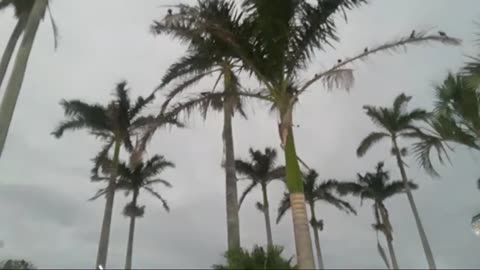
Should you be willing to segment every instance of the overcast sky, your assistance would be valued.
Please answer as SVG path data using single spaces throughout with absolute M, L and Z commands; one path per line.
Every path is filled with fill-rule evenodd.
M 167 13 L 160 5 L 179 3 L 175 0 L 85 0 L 81 1 L 52 1 L 51 8 L 60 31 L 59 49 L 54 52 L 51 25 L 45 19 L 39 29 L 4 153 L 0 162 L 0 238 L 5 244 L 0 250 L 0 259 L 24 258 L 43 268 L 84 268 L 94 266 L 105 200 L 86 202 L 101 186 L 89 182 L 90 160 L 99 150 L 100 143 L 84 132 L 68 133 L 59 141 L 49 134 L 63 116 L 59 103 L 61 99 L 80 98 L 89 102 L 108 102 L 116 82 L 127 79 L 133 96 L 148 94 L 159 82 L 168 65 L 182 55 L 185 48 L 167 37 L 153 37 L 149 32 L 149 23 Z M 410 33 L 414 29 L 442 30 L 465 41 L 462 47 L 424 46 L 409 49 L 408 53 L 376 55 L 366 63 L 356 64 L 356 83 L 351 92 L 326 92 L 321 85 L 314 86 L 301 100 L 294 119 L 301 126 L 295 129 L 299 154 L 319 172 L 321 179 L 335 178 L 348 179 L 373 168 L 382 159 L 396 180 L 399 174 L 386 143 L 376 147 L 361 160 L 356 157 L 355 150 L 360 140 L 374 128 L 360 108 L 365 104 L 388 105 L 402 91 L 414 97 L 411 106 L 432 107 L 433 84 L 442 80 L 448 71 L 456 71 L 467 55 L 474 53 L 475 21 L 480 19 L 480 0 L 438 0 L 406 1 L 382 0 L 350 12 L 348 24 L 339 21 L 340 42 L 335 49 L 318 53 L 305 77 L 331 65 L 339 58 L 347 57 L 370 46 Z M 199 117 L 191 119 L 188 129 L 158 131 L 148 150 L 148 155 L 161 154 L 177 164 L 177 168 L 166 171 L 163 177 L 175 185 L 171 190 L 157 189 L 170 201 L 171 213 L 163 211 L 160 203 L 146 194 L 141 195 L 140 202 L 147 205 L 145 217 L 137 221 L 133 265 L 140 268 L 182 268 L 207 267 L 222 261 L 221 255 L 226 248 L 224 176 L 220 166 L 222 152 L 221 131 L 222 116 L 213 114 L 205 123 Z M 421 186 L 414 195 L 439 268 L 480 268 L 480 238 L 475 237 L 470 226 L 471 217 L 480 211 L 480 191 L 476 189 L 480 156 L 459 146 L 452 158 L 453 165 L 440 168 L 442 178 L 432 179 L 419 169 L 413 160 L 409 159 L 408 175 Z M 320 234 L 325 264 L 327 268 L 380 268 L 384 266 L 377 252 L 371 205 L 367 203 L 360 207 L 358 199 L 349 199 L 359 210 L 357 216 L 349 216 L 327 205 L 318 204 L 316 214 L 325 220 L 325 230 Z M 421 268 L 427 265 L 406 196 L 400 196 L 387 202 L 394 229 L 394 241 L 400 267 Z M 268 114 L 264 108 L 252 104 L 249 111 L 250 121 L 235 119 L 234 128 L 236 157 L 245 157 L 249 148 L 279 147 L 275 116 Z M 121 192 L 116 197 L 108 262 L 109 267 L 123 268 L 127 243 L 128 221 L 120 212 L 127 201 Z M 249 248 L 266 242 L 262 215 L 253 206 L 260 196 L 258 190 L 248 197 L 240 212 L 242 245 Z M 280 224 L 273 227 L 274 243 L 285 246 L 285 257 L 295 254 L 291 218 L 289 213 Z M 12 11 L 0 12 L 0 53 L 15 25 Z M 281 183 L 273 183 L 269 191 L 272 216 L 285 189 Z M 213 80 L 207 80 L 198 86 L 199 90 L 209 87 Z M 160 97 L 150 111 L 156 113 L 162 101 Z

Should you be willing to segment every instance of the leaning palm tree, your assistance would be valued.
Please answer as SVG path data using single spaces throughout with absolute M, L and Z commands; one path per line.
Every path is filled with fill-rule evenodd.
M 299 96 L 309 89 L 319 80 L 324 82 L 328 88 L 340 87 L 349 89 L 353 83 L 353 70 L 346 66 L 356 61 L 365 59 L 373 54 L 399 49 L 411 44 L 424 44 L 430 42 L 437 42 L 449 45 L 459 45 L 459 40 L 449 37 L 443 32 L 433 35 L 423 31 L 410 31 L 405 36 L 378 46 L 362 49 L 358 55 L 338 61 L 335 65 L 307 79 L 300 76 L 309 64 L 316 51 L 332 44 L 338 40 L 334 18 L 337 14 L 359 6 L 366 2 L 358 0 L 316 1 L 317 2 L 291 0 L 279 1 L 272 5 L 270 0 L 244 0 L 242 11 L 231 1 L 222 0 L 200 0 L 197 6 L 183 9 L 185 16 L 194 27 L 183 27 L 179 36 L 183 36 L 198 33 L 219 39 L 228 44 L 235 53 L 235 58 L 240 60 L 242 68 L 256 77 L 262 85 L 262 89 L 256 93 L 267 101 L 274 103 L 274 107 L 278 112 L 280 122 L 278 126 L 281 144 L 284 148 L 286 163 L 287 184 L 294 207 L 292 208 L 297 258 L 301 269 L 313 268 L 314 262 L 303 192 L 302 178 L 296 152 L 292 129 L 293 109 L 297 103 Z
M 264 214 L 267 238 L 267 246 L 272 247 L 273 245 L 272 234 L 267 187 L 271 181 L 285 178 L 285 166 L 275 166 L 277 155 L 276 149 L 269 148 L 265 148 L 264 152 L 250 148 L 249 151 L 251 161 L 240 160 L 236 160 L 235 163 L 236 172 L 243 177 L 251 181 L 250 185 L 245 189 L 240 198 L 239 205 L 240 206 L 245 198 L 256 186 L 260 185 L 262 193 L 262 202 L 257 202 L 256 207 Z
M 383 139 L 390 139 L 392 144 L 392 153 L 395 157 L 402 177 L 409 203 L 413 213 L 422 244 L 430 269 L 436 269 L 434 258 L 415 203 L 407 177 L 403 157 L 407 155 L 407 149 L 399 146 L 399 139 L 416 139 L 421 143 L 431 137 L 427 135 L 418 127 L 418 124 L 427 120 L 430 115 L 425 110 L 419 109 L 414 109 L 410 111 L 405 110 L 411 98 L 402 93 L 396 97 L 391 108 L 368 106 L 364 106 L 366 113 L 372 121 L 380 130 L 371 133 L 362 140 L 357 150 L 357 155 L 360 157 L 364 156 L 371 147 Z M 441 153 L 445 151 L 443 145 L 439 145 L 438 155 L 441 159 Z
M 309 207 L 310 213 L 310 224 L 314 233 L 314 239 L 317 256 L 318 269 L 324 269 L 324 263 L 322 255 L 319 236 L 319 232 L 323 230 L 324 223 L 323 220 L 316 218 L 315 207 L 316 202 L 321 201 L 331 205 L 347 213 L 356 213 L 355 209 L 350 204 L 350 203 L 338 197 L 335 193 L 341 182 L 332 179 L 318 183 L 318 174 L 315 170 L 311 170 L 306 174 L 304 175 L 303 188 L 305 196 L 305 200 Z M 287 211 L 291 206 L 289 194 L 285 193 L 278 210 L 277 223 L 278 224 Z
M 376 231 L 380 231 L 384 234 L 387 241 L 388 248 L 392 265 L 394 269 L 400 269 L 398 264 L 393 245 L 393 228 L 389 217 L 389 213 L 384 203 L 385 200 L 397 195 L 405 192 L 405 184 L 401 181 L 394 181 L 390 182 L 390 177 L 388 171 L 383 170 L 384 162 L 379 162 L 374 173 L 369 172 L 363 175 L 359 174 L 356 182 L 342 182 L 338 189 L 341 195 L 351 194 L 360 197 L 362 203 L 364 199 L 372 200 L 375 222 L 373 226 Z M 417 185 L 410 181 L 408 181 L 408 185 L 411 190 L 417 189 Z
M 240 232 L 239 228 L 237 182 L 235 175 L 235 162 L 232 121 L 235 112 L 239 112 L 241 116 L 246 117 L 243 107 L 242 90 L 237 76 L 240 69 L 235 58 L 232 57 L 232 50 L 223 42 L 210 36 L 205 36 L 198 33 L 185 33 L 184 29 L 190 29 L 194 26 L 179 15 L 168 14 L 163 20 L 153 22 L 151 28 L 154 34 L 168 34 L 188 44 L 188 49 L 186 55 L 180 58 L 176 63 L 172 64 L 164 76 L 158 90 L 171 86 L 174 82 L 178 83 L 167 93 L 167 98 L 162 107 L 162 114 L 172 100 L 186 90 L 193 90 L 192 86 L 210 75 L 214 75 L 216 79 L 211 91 L 198 93 L 187 97 L 187 99 L 175 104 L 171 110 L 178 114 L 183 112 L 190 113 L 195 109 L 199 109 L 204 119 L 210 109 L 223 112 L 223 133 L 226 195 L 227 223 L 227 240 L 229 249 L 240 249 Z M 180 13 L 184 14 L 186 6 L 180 5 Z M 223 87 L 216 88 L 221 81 L 223 81 Z
M 17 22 L 15 27 L 11 34 L 4 51 L 0 63 L 0 88 L 4 78 L 9 64 L 19 39 L 24 30 L 31 10 L 35 1 L 33 0 L 18 1 L 12 0 L 0 0 L 0 10 L 3 10 L 11 6 L 14 10 L 14 15 Z
M 19 37 L 23 32 L 23 38 L 17 53 L 10 77 L 0 106 L 0 158 L 3 151 L 16 104 L 21 88 L 26 71 L 29 58 L 40 22 L 43 17 L 48 7 L 48 0 L 38 0 L 34 1 L 30 0 L 0 0 L 0 10 L 11 5 L 15 8 L 15 14 L 18 19 L 17 24 L 10 38 L 1 60 L 0 65 L 0 87 L 1 85 Z M 52 24 L 56 43 L 57 28 L 50 16 Z
M 105 142 L 105 144 L 96 159 L 105 159 L 109 151 L 113 145 L 114 149 L 110 178 L 106 191 L 106 201 L 104 213 L 97 257 L 96 266 L 106 267 L 110 231 L 114 199 L 115 183 L 117 176 L 117 169 L 121 146 L 124 146 L 129 152 L 133 150 L 131 136 L 140 134 L 140 129 L 148 123 L 149 118 L 140 116 L 141 111 L 153 100 L 154 96 L 152 95 L 147 98 L 139 97 L 136 102 L 132 104 L 128 92 L 126 82 L 122 82 L 116 85 L 115 94 L 115 99 L 106 106 L 98 104 L 89 104 L 79 100 L 63 100 L 61 103 L 67 120 L 61 122 L 58 126 L 52 133 L 56 138 L 62 137 L 65 131 L 74 131 L 78 129 L 86 129 L 91 134 Z M 175 120 L 171 119 L 168 123 L 177 124 Z
M 168 188 L 172 185 L 167 181 L 158 177 L 165 169 L 174 167 L 173 163 L 165 159 L 163 156 L 156 155 L 145 162 L 138 161 L 134 162 L 131 162 L 129 166 L 124 163 L 119 163 L 118 168 L 118 178 L 115 189 L 119 191 L 126 191 L 127 195 L 132 193 L 132 201 L 125 206 L 123 213 L 126 217 L 130 217 L 130 221 L 126 256 L 125 269 L 132 269 L 133 246 L 136 218 L 143 217 L 145 208 L 145 206 L 138 206 L 138 199 L 141 190 L 147 191 L 150 194 L 161 201 L 164 209 L 168 212 L 169 208 L 167 202 L 162 195 L 157 192 L 153 189 L 153 185 L 157 184 L 161 184 Z M 107 189 L 100 189 L 92 199 L 95 199 L 103 195 L 107 192 Z M 112 162 L 111 161 L 107 161 L 105 165 Z M 102 178 L 94 177 L 98 179 Z

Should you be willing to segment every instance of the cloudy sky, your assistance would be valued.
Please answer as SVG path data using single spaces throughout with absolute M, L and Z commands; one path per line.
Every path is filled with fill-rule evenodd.
M 52 1 L 52 11 L 60 30 L 60 46 L 55 52 L 49 20 L 43 22 L 38 33 L 4 153 L 0 162 L 0 238 L 5 244 L 0 250 L 0 258 L 26 258 L 42 268 L 86 268 L 94 265 L 104 203 L 103 199 L 93 202 L 86 201 L 100 186 L 89 182 L 90 159 L 99 151 L 100 143 L 84 132 L 68 133 L 59 141 L 49 134 L 63 115 L 58 103 L 63 98 L 79 98 L 91 102 L 108 102 L 116 82 L 127 79 L 134 96 L 148 94 L 158 83 L 166 68 L 184 52 L 184 47 L 167 37 L 152 37 L 148 30 L 151 21 L 163 16 L 166 11 L 159 5 L 179 3 L 175 0 L 84 0 L 80 1 Z M 409 49 L 407 54 L 377 55 L 365 63 L 355 65 L 357 82 L 351 92 L 326 92 L 321 85 L 315 86 L 300 101 L 295 118 L 300 127 L 295 130 L 299 153 L 324 178 L 348 179 L 373 168 L 382 159 L 394 178 L 400 177 L 386 143 L 378 146 L 360 160 L 354 155 L 361 138 L 374 128 L 360 108 L 365 104 L 388 105 L 402 91 L 413 96 L 412 106 L 431 107 L 432 87 L 450 71 L 455 71 L 474 49 L 475 20 L 480 18 L 480 0 L 439 0 L 405 1 L 385 0 L 376 1 L 350 13 L 348 24 L 339 22 L 340 42 L 334 50 L 318 53 L 306 76 L 332 65 L 337 59 L 349 56 L 370 46 L 410 33 L 412 29 L 440 29 L 465 41 L 462 47 L 424 46 Z M 205 123 L 199 117 L 191 119 L 188 129 L 158 131 L 148 150 L 149 155 L 162 154 L 176 163 L 177 168 L 166 171 L 164 177 L 174 185 L 172 189 L 160 190 L 169 201 L 172 209 L 169 215 L 163 211 L 159 202 L 143 194 L 140 202 L 147 205 L 145 217 L 137 222 L 133 266 L 144 268 L 182 268 L 207 267 L 222 261 L 221 254 L 226 248 L 224 193 L 224 177 L 220 165 L 222 151 L 221 134 L 221 116 L 213 114 Z M 453 166 L 440 167 L 441 178 L 433 179 L 417 168 L 414 160 L 408 160 L 409 176 L 422 187 L 414 194 L 439 268 L 479 268 L 480 239 L 473 235 L 470 225 L 471 216 L 480 212 L 480 191 L 475 188 L 480 158 L 478 154 L 459 147 L 452 157 Z M 350 199 L 359 209 L 357 216 L 348 216 L 327 205 L 318 204 L 317 212 L 326 222 L 321 238 L 326 268 L 382 268 L 383 264 L 376 250 L 375 235 L 371 228 L 372 213 L 370 204 L 359 205 L 358 199 Z M 421 268 L 427 265 L 406 197 L 401 196 L 387 202 L 395 232 L 395 244 L 400 267 Z M 263 108 L 251 105 L 249 122 L 237 118 L 234 123 L 236 156 L 245 157 L 249 147 L 260 148 L 271 146 L 278 148 L 276 119 Z M 253 192 L 241 209 L 241 234 L 243 247 L 266 243 L 263 218 L 253 206 L 261 194 Z M 108 266 L 123 268 L 129 221 L 120 214 L 126 200 L 120 192 L 116 198 Z M 295 254 L 290 215 L 272 229 L 275 243 L 285 246 L 285 257 Z M 0 51 L 2 51 L 15 24 L 11 10 L 0 13 Z M 275 210 L 283 192 L 283 184 L 273 183 L 270 190 L 271 208 Z M 197 88 L 206 89 L 213 81 L 207 80 Z M 149 112 L 158 112 L 161 97 Z

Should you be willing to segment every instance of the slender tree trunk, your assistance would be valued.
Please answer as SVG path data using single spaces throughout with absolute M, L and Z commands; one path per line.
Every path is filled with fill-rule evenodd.
M 273 241 L 272 234 L 270 217 L 269 210 L 269 205 L 268 201 L 267 188 L 265 183 L 260 184 L 262 188 L 263 202 L 263 211 L 265 220 L 267 239 L 267 243 L 268 247 L 273 247 Z
M 319 229 L 313 226 L 312 227 L 314 235 L 314 241 L 317 255 L 318 269 L 324 269 L 324 263 L 323 261 L 321 249 L 319 237 Z M 311 219 L 317 221 L 316 218 L 314 207 L 314 204 L 312 203 L 309 204 L 311 213 Z
M 298 269 L 314 269 L 314 261 L 313 252 L 309 229 L 308 219 L 306 211 L 305 198 L 303 188 L 302 176 L 298 162 L 295 146 L 293 132 L 291 126 L 289 126 L 285 147 L 286 173 L 287 186 L 289 190 L 289 195 L 291 206 L 292 215 L 294 230 L 295 241 Z
M 111 223 L 113 210 L 115 189 L 117 174 L 117 169 L 118 165 L 121 143 L 118 139 L 115 143 L 114 156 L 113 156 L 111 176 L 109 183 L 107 188 L 108 188 L 106 195 L 106 202 L 105 206 L 103 219 L 98 250 L 96 264 L 96 270 L 101 266 L 106 269 L 107 258 L 108 252 L 110 231 L 111 229 Z
M 231 98 L 227 96 L 224 101 L 224 124 L 223 135 L 224 145 L 225 163 L 226 185 L 226 205 L 227 227 L 228 250 L 240 249 L 240 231 L 239 227 L 238 204 L 237 183 L 235 169 L 235 162 L 234 149 L 232 125 L 233 111 L 233 103 Z M 226 91 L 231 88 L 231 71 L 227 69 L 224 73 L 224 86 Z
M 0 108 L 0 157 L 1 157 L 7 137 L 8 131 L 13 115 L 15 107 L 22 85 L 30 54 L 41 19 L 45 13 L 48 2 L 47 0 L 36 0 L 29 16 L 26 24 L 22 41 L 17 53 L 15 61 L 10 78 L 8 82 Z
M 28 13 L 24 13 L 19 17 L 16 25 L 10 37 L 6 46 L 0 62 L 0 89 L 1 87 L 8 68 L 11 58 L 15 50 L 16 46 L 17 43 L 22 33 L 25 28 L 26 23 L 28 19 Z
M 416 224 L 421 240 L 422 244 L 428 264 L 430 269 L 436 269 L 436 267 L 432 251 L 424 229 L 411 191 L 410 187 L 408 183 L 408 179 L 406 174 L 403 161 L 401 157 L 400 151 L 395 138 L 393 138 L 394 149 L 398 165 L 401 173 L 402 179 L 405 185 L 406 194 L 414 216 Z
M 128 270 L 132 269 L 132 265 L 133 247 L 134 236 L 135 228 L 136 215 L 132 214 L 130 218 L 129 234 L 128 236 L 127 251 L 126 256 L 125 269 Z M 137 205 L 138 190 L 134 190 L 133 195 L 132 203 L 131 203 L 135 208 Z
M 398 263 L 394 249 L 393 244 L 393 240 L 392 227 L 385 207 L 382 202 L 379 209 L 382 220 L 382 224 L 384 225 L 384 229 L 383 231 L 385 235 L 386 238 L 393 269 L 400 269 Z

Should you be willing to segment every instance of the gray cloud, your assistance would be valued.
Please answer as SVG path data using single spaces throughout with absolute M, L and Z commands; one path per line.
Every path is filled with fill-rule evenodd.
M 63 98 L 79 98 L 89 101 L 106 102 L 110 97 L 115 83 L 126 78 L 132 89 L 132 95 L 145 95 L 158 84 L 163 73 L 173 61 L 182 55 L 184 47 L 166 37 L 152 37 L 147 28 L 152 19 L 161 17 L 165 11 L 157 6 L 177 1 L 85 0 L 83 1 L 52 1 L 52 9 L 61 31 L 60 48 L 54 52 L 51 30 L 48 20 L 41 24 L 5 151 L 0 162 L 0 212 L 3 218 L 0 234 L 6 245 L 0 251 L 0 258 L 19 257 L 31 260 L 40 267 L 91 268 L 95 259 L 104 201 L 85 202 L 100 186 L 89 182 L 90 160 L 98 150 L 100 143 L 83 133 L 67 134 L 59 141 L 48 135 L 63 115 L 58 103 Z M 388 143 L 378 146 L 363 159 L 356 158 L 354 151 L 361 138 L 374 128 L 361 111 L 363 104 L 388 105 L 400 91 L 414 96 L 412 106 L 431 107 L 432 84 L 442 79 L 448 70 L 456 70 L 464 60 L 464 55 L 474 52 L 473 40 L 480 2 L 473 0 L 450 1 L 446 0 L 402 1 L 375 1 L 351 13 L 349 24 L 339 23 L 339 31 L 342 41 L 335 49 L 320 53 L 304 76 L 312 74 L 341 58 L 351 55 L 367 46 L 408 33 L 414 28 L 437 26 L 448 33 L 464 39 L 462 48 L 431 46 L 410 49 L 407 54 L 379 55 L 366 63 L 356 65 L 356 86 L 349 92 L 326 92 L 320 84 L 304 95 L 295 116 L 299 128 L 295 130 L 299 152 L 308 163 L 319 171 L 321 178 L 349 179 L 357 173 L 372 169 L 377 161 L 384 159 L 394 178 L 400 177 L 390 156 Z M 174 183 L 174 188 L 161 191 L 169 201 L 173 210 L 166 214 L 155 199 L 143 193 L 140 198 L 147 207 L 145 217 L 138 221 L 134 253 L 134 266 L 143 268 L 174 267 L 207 267 L 220 261 L 226 242 L 223 175 L 220 166 L 222 149 L 221 136 L 221 115 L 212 114 L 212 118 L 204 122 L 197 116 L 189 122 L 190 129 L 158 132 L 149 149 L 149 155 L 160 153 L 176 163 L 177 168 L 165 172 L 164 177 Z M 453 166 L 441 167 L 441 179 L 432 179 L 416 167 L 414 160 L 409 160 L 409 176 L 420 184 L 421 189 L 414 194 L 438 264 L 442 268 L 479 268 L 478 253 L 480 242 L 470 231 L 470 217 L 480 211 L 479 194 L 474 182 L 478 177 L 478 154 L 460 148 L 452 158 Z M 326 266 L 334 268 L 382 268 L 383 264 L 376 251 L 375 234 L 371 228 L 372 218 L 371 205 L 365 204 L 356 216 L 349 216 L 329 206 L 318 204 L 317 213 L 326 221 L 326 228 L 321 237 Z M 399 197 L 387 202 L 395 232 L 395 244 L 400 265 L 407 268 L 427 267 L 412 216 L 406 198 Z M 236 155 L 245 156 L 249 146 L 259 148 L 278 145 L 274 115 L 267 114 L 265 108 L 252 106 L 249 121 L 236 119 L 234 124 Z M 129 222 L 120 213 L 127 200 L 119 193 L 116 198 L 108 266 L 123 268 Z M 246 247 L 266 242 L 261 214 L 253 206 L 260 194 L 253 192 L 241 210 L 242 244 Z M 280 224 L 274 227 L 274 242 L 285 246 L 285 256 L 294 255 L 293 235 L 290 215 L 286 215 Z M 0 14 L 0 48 L 1 52 L 15 23 L 9 11 Z M 272 212 L 283 194 L 283 186 L 276 182 L 270 189 Z M 211 82 L 205 81 L 198 88 L 208 88 Z M 251 81 L 246 81 L 246 85 L 257 85 Z M 151 110 L 159 107 L 160 99 Z

